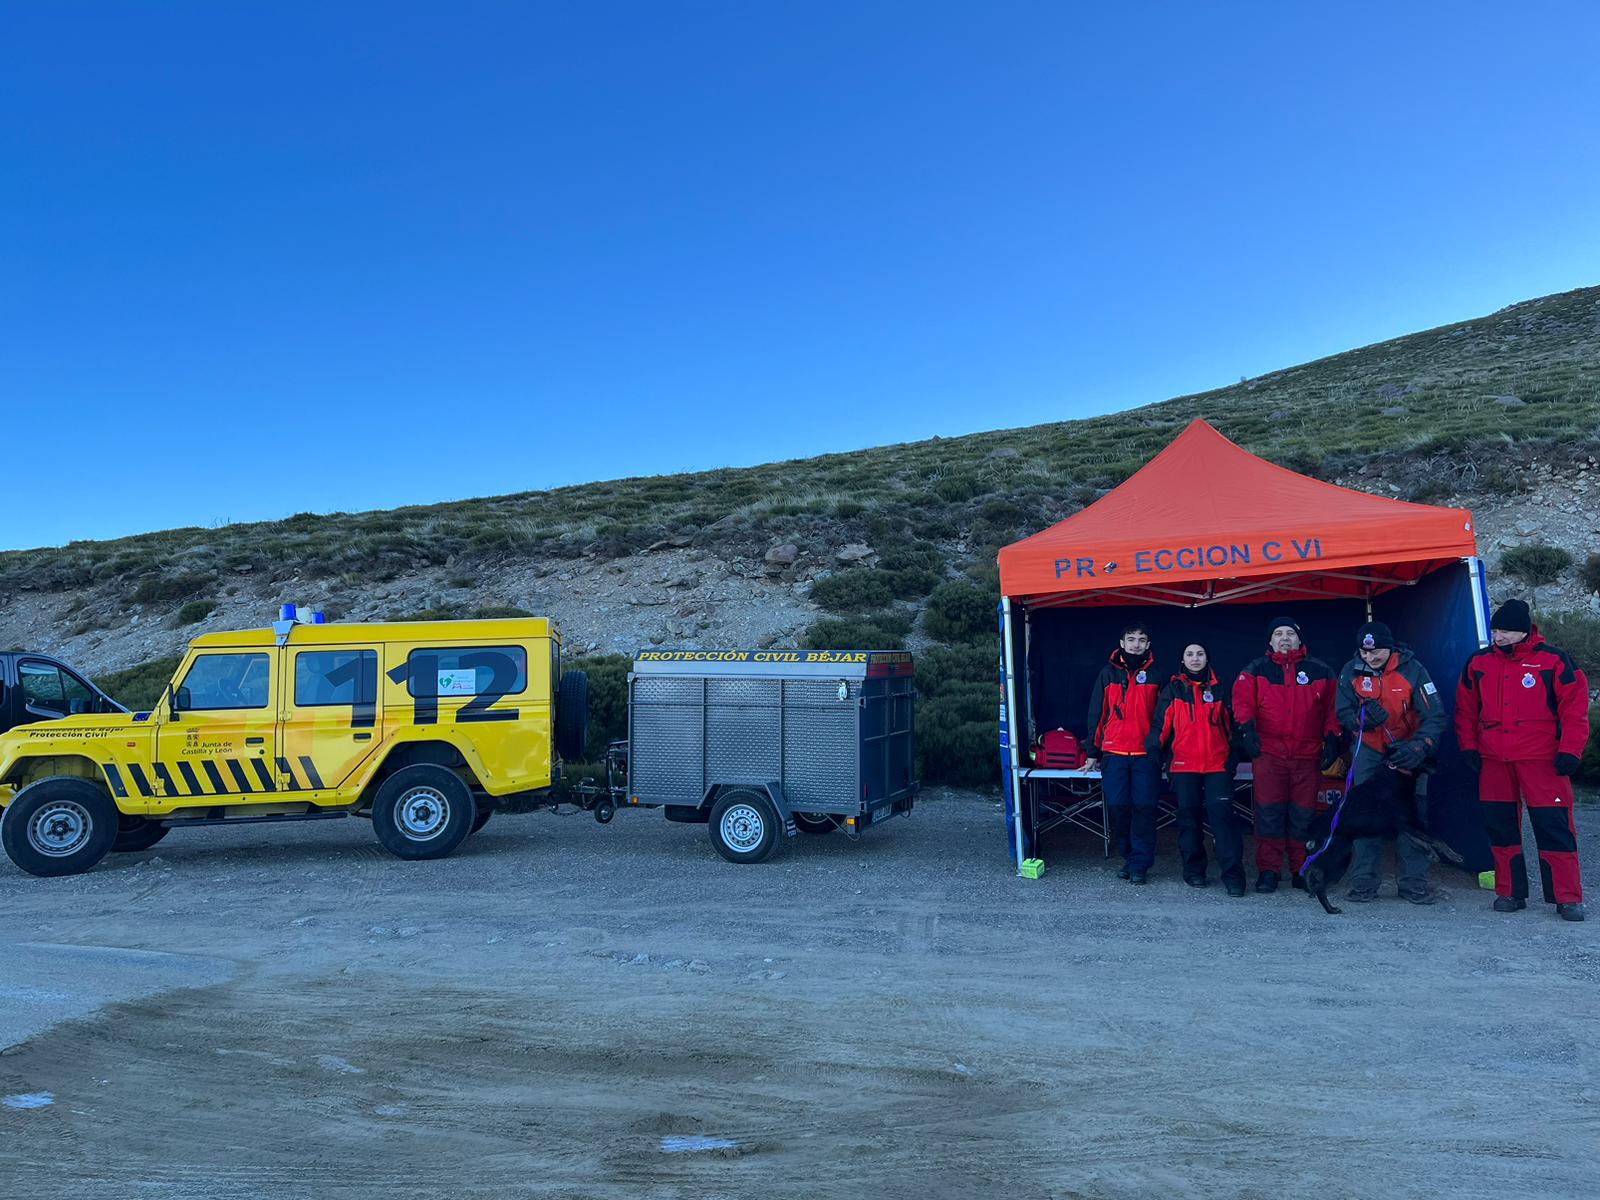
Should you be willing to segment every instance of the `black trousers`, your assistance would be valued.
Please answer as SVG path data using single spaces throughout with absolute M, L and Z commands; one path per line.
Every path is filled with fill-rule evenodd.
M 1217 772 L 1208 774 L 1174 773 L 1169 778 L 1176 799 L 1178 836 L 1184 878 L 1204 877 L 1208 868 L 1203 832 L 1203 821 L 1210 825 L 1222 881 L 1244 884 L 1245 876 L 1242 860 L 1242 837 L 1232 807 L 1232 779 L 1227 773 Z

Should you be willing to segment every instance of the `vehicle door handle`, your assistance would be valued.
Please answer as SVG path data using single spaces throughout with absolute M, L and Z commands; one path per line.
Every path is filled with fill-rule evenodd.
M 371 740 L 372 734 L 370 733 L 357 733 L 353 735 L 353 740 L 358 741 L 364 741 Z
M 246 745 L 264 745 L 264 737 L 260 736 L 255 737 L 248 737 L 244 740 Z

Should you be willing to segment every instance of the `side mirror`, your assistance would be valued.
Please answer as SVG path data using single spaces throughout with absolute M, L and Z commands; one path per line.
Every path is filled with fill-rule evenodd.
M 167 705 L 171 720 L 178 721 L 183 705 L 183 701 L 188 697 L 187 689 L 178 689 L 169 684 L 166 695 Z

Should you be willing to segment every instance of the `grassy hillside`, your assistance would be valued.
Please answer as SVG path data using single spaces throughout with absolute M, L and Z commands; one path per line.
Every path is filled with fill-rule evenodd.
M 921 542 L 954 545 L 980 559 L 1016 535 L 1067 515 L 1131 473 L 1191 418 L 1202 415 L 1244 446 L 1281 464 L 1328 478 L 1375 458 L 1418 499 L 1456 490 L 1519 488 L 1519 453 L 1557 452 L 1576 457 L 1600 446 L 1600 288 L 1589 288 L 1514 305 L 1490 316 L 1388 341 L 1215 390 L 1093 419 L 877 448 L 757 467 L 615 481 L 381 512 L 296 515 L 281 521 L 176 530 L 52 549 L 0 553 L 0 593 L 109 585 L 139 604 L 200 597 L 220 574 L 290 563 L 306 578 L 387 579 L 421 565 L 528 557 L 625 556 L 669 537 L 746 554 L 825 525 L 836 536 L 860 536 L 882 550 Z

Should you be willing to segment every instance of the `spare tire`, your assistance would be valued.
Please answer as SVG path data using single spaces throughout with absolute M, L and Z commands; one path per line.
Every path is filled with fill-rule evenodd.
M 589 704 L 587 675 L 584 671 L 566 671 L 561 678 L 556 699 L 555 726 L 555 748 L 561 759 L 571 762 L 583 761 L 588 735 L 588 712 Z

